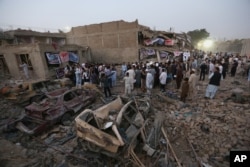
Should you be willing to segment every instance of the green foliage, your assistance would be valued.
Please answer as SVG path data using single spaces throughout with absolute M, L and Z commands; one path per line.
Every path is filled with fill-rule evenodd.
M 190 31 L 187 33 L 191 38 L 191 42 L 193 46 L 197 46 L 198 42 L 205 39 L 209 37 L 210 34 L 205 30 L 207 29 L 199 29 L 201 30 L 195 29 L 197 30 Z

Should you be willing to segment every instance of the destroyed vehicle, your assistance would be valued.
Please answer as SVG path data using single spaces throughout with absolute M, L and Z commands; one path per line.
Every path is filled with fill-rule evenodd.
M 65 80 L 35 80 L 37 81 L 32 81 L 20 83 L 18 84 L 17 82 L 16 86 L 7 86 L 3 88 L 2 89 L 1 93 L 4 95 L 5 99 L 11 100 L 12 102 L 20 104 L 29 104 L 33 102 L 33 101 L 37 101 L 37 97 L 39 97 L 45 93 L 59 88 L 68 86 L 70 84 Z
M 119 97 L 115 100 L 95 110 L 86 109 L 75 118 L 76 124 L 77 135 L 79 140 L 86 144 L 83 146 L 88 150 L 96 152 L 100 152 L 109 156 L 114 157 L 119 154 L 125 150 L 133 150 L 135 148 L 138 138 L 142 138 L 145 142 L 145 135 L 143 130 L 146 123 L 142 112 L 146 113 L 149 111 L 150 105 L 147 101 L 140 101 L 144 104 L 141 104 L 139 101 L 131 100 L 124 104 L 123 100 Z
M 25 107 L 25 112 L 24 116 L 15 122 L 15 127 L 21 131 L 28 134 L 32 134 L 36 135 L 41 133 L 50 127 L 57 123 L 68 124 L 72 121 L 72 116 L 79 111 L 85 107 L 91 104 L 95 99 L 95 92 L 91 90 L 79 89 L 72 88 L 72 89 L 65 88 L 61 88 L 51 92 L 47 93 L 42 97 L 40 97 L 41 102 L 35 102 Z

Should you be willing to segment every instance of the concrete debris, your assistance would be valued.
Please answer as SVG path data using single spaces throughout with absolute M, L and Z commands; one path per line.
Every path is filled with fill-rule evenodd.
M 204 93 L 206 88 L 206 84 L 200 80 L 196 100 L 187 99 L 185 103 L 178 99 L 180 92 L 174 89 L 171 90 L 171 96 L 167 93 L 160 92 L 156 87 L 150 98 L 145 94 L 141 93 L 139 89 L 135 89 L 130 97 L 121 94 L 124 85 L 118 82 L 116 87 L 112 88 L 112 96 L 108 98 L 104 98 L 102 90 L 98 87 L 91 85 L 85 85 L 82 89 L 94 89 L 98 93 L 98 97 L 91 105 L 69 120 L 69 124 L 55 124 L 49 129 L 37 135 L 28 135 L 17 130 L 13 126 L 6 132 L 6 125 L 21 117 L 19 116 L 24 114 L 24 107 L 13 103 L 5 98 L 1 96 L 0 107 L 1 105 L 0 124 L 1 134 L 0 145 L 4 147 L 0 150 L 0 161 L 3 166 L 91 166 L 195 166 L 212 167 L 229 166 L 229 156 L 231 150 L 250 150 L 250 93 L 244 86 L 244 82 L 238 81 L 231 81 L 234 80 L 230 78 L 222 81 L 223 87 L 219 88 L 218 92 L 215 99 L 204 99 Z M 34 128 L 34 123 L 29 126 Z M 235 85 L 240 85 L 236 89 Z

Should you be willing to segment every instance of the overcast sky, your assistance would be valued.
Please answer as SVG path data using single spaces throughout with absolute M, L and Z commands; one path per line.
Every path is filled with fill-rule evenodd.
M 24 28 L 28 28 L 40 30 L 45 30 L 49 29 L 53 30 L 62 29 L 66 27 L 72 27 L 122 20 L 130 22 L 138 19 L 139 24 L 147 26 L 152 29 L 168 31 L 172 27 L 176 33 L 192 31 L 192 30 L 205 28 L 210 33 L 210 37 L 218 39 L 235 39 L 250 38 L 250 0 L 0 0 L 0 27 L 5 29 L 8 28 L 15 28 L 19 27 Z

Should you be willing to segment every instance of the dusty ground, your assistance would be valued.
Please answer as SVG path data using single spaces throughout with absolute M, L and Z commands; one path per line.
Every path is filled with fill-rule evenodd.
M 219 90 L 215 99 L 211 100 L 203 99 L 207 82 L 198 81 L 199 88 L 196 101 L 188 100 L 185 104 L 173 98 L 174 102 L 167 102 L 158 96 L 159 88 L 155 88 L 151 101 L 152 107 L 152 111 L 149 117 L 153 118 L 160 117 L 164 119 L 163 126 L 169 140 L 169 145 L 159 144 L 156 149 L 167 152 L 165 159 L 168 158 L 169 166 L 177 166 L 178 162 L 181 166 L 192 167 L 198 166 L 198 162 L 215 166 L 229 166 L 229 156 L 230 150 L 250 150 L 250 93 L 247 84 L 246 78 L 240 77 L 233 78 L 229 77 L 222 81 Z M 79 140 L 76 136 L 74 121 L 68 126 L 57 125 L 50 131 L 35 137 L 26 135 L 18 131 L 14 130 L 10 132 L 0 132 L 0 167 L 10 167 L 17 166 L 21 167 L 48 166 L 54 167 L 65 166 L 73 167 L 92 166 L 134 166 L 131 162 L 122 164 L 118 161 L 101 154 L 86 151 Z M 12 118 L 16 118 L 23 111 L 23 107 L 13 104 L 1 97 L 0 102 L 0 125 L 1 127 Z M 139 150 L 138 156 L 145 166 L 165 166 L 163 156 L 147 156 L 143 150 Z M 236 88 L 244 90 L 243 95 L 242 103 L 236 102 L 231 91 Z M 112 88 L 113 95 L 119 95 L 123 94 L 123 83 L 118 81 L 116 87 Z M 92 105 L 92 108 L 96 108 L 104 104 L 99 100 Z M 175 95 L 176 91 L 171 84 L 166 87 Z M 133 91 L 133 95 L 142 94 L 139 88 Z M 160 132 L 160 139 L 166 142 L 166 137 Z M 177 155 L 174 157 L 173 151 Z M 160 141 L 155 142 L 160 144 Z

